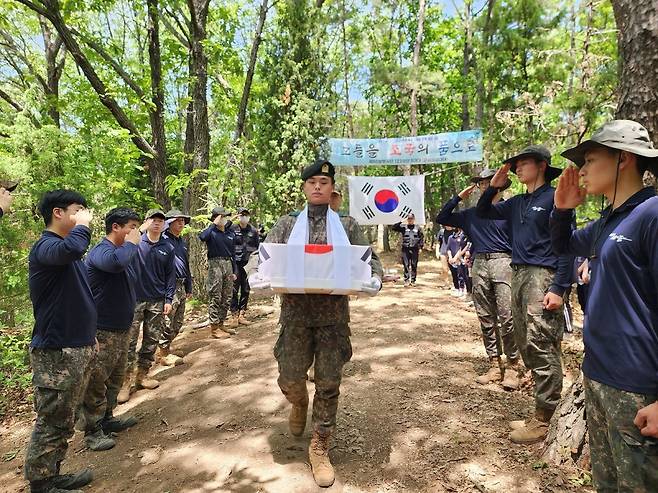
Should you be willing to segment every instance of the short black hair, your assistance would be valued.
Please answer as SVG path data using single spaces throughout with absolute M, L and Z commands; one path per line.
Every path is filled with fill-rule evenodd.
M 138 214 L 133 210 L 129 208 L 123 207 L 118 207 L 111 210 L 106 214 L 105 219 L 105 226 L 106 234 L 109 234 L 112 230 L 113 224 L 117 224 L 120 226 L 125 226 L 128 222 L 133 221 L 140 222 L 140 218 Z
M 38 208 L 44 220 L 46 227 L 49 226 L 52 221 L 52 213 L 54 208 L 59 208 L 64 209 L 73 204 L 78 204 L 87 207 L 86 199 L 78 192 L 73 190 L 57 189 L 45 193 L 40 200 Z

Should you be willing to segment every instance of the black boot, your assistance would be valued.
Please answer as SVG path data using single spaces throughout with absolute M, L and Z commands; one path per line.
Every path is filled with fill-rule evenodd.
M 107 416 L 101 421 L 100 425 L 104 433 L 107 435 L 114 432 L 120 432 L 125 430 L 133 426 L 139 422 L 134 416 L 126 415 L 116 417 L 112 416 Z
M 83 487 L 87 485 L 93 481 L 93 472 L 89 469 L 84 469 L 76 473 L 59 475 L 54 477 L 52 483 L 55 487 L 66 490 L 71 490 Z

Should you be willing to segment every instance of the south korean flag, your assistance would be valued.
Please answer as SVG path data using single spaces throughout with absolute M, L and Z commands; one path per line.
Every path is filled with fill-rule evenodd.
M 424 175 L 414 175 L 412 176 L 375 177 L 358 176 L 354 177 L 348 177 L 349 187 L 350 215 L 363 225 L 392 224 L 405 220 L 412 212 L 415 216 L 416 224 L 425 224 L 424 201 Z

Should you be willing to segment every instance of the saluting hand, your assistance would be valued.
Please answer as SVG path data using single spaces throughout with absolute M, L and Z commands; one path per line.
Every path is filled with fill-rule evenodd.
M 75 221 L 76 225 L 81 225 L 89 227 L 89 225 L 93 219 L 93 214 L 91 210 L 87 209 L 81 209 L 71 216 L 74 221 Z
M 558 309 L 562 307 L 564 303 L 563 297 L 549 291 L 545 296 L 543 302 L 543 306 L 545 310 L 553 311 Z
M 503 188 L 507 184 L 508 176 L 511 167 L 511 163 L 507 163 L 500 167 L 490 182 L 490 186 L 496 188 Z
M 142 225 L 138 228 L 139 232 L 146 232 L 153 222 L 153 218 L 149 218 L 145 220 Z
M 461 200 L 464 200 L 470 196 L 477 186 L 477 184 L 473 184 L 461 191 L 458 195 Z
M 658 438 L 658 402 L 655 402 L 643 408 L 638 411 L 634 420 L 634 423 L 638 428 L 643 436 Z
M 581 187 L 579 181 L 579 170 L 575 167 L 571 166 L 564 170 L 560 176 L 554 198 L 555 207 L 559 209 L 574 209 L 583 203 L 586 196 L 586 192 L 585 188 Z
M 126 236 L 126 241 L 127 241 L 136 245 L 140 244 L 141 238 L 140 233 L 138 228 L 133 228 Z

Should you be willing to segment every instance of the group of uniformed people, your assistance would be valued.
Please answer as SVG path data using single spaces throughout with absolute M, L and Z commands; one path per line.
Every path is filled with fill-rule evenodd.
M 520 376 L 529 368 L 535 384 L 535 411 L 525 420 L 510 423 L 513 443 L 533 443 L 543 439 L 562 392 L 561 340 L 564 327 L 562 305 L 575 255 L 588 258 L 590 285 L 584 330 L 585 356 L 583 367 L 594 484 L 600 492 L 658 491 L 658 201 L 655 190 L 642 184 L 645 170 L 658 176 L 658 154 L 643 126 L 630 120 L 610 121 L 586 141 L 562 154 L 578 166 L 563 171 L 551 165 L 551 154 L 544 146 L 532 145 L 507 160 L 497 172 L 487 171 L 473 178 L 474 184 L 447 201 L 436 221 L 462 228 L 471 239 L 473 255 L 473 296 L 491 369 L 477 379 L 481 384 L 500 380 L 507 389 L 518 388 Z M 39 207 L 47 228 L 29 253 L 30 292 L 36 321 L 30 347 L 37 418 L 25 461 L 25 472 L 32 492 L 68 492 L 92 481 L 91 471 L 61 475 L 60 468 L 77 416 L 81 421 L 89 448 L 103 449 L 114 439 L 106 435 L 136 424 L 135 417 L 112 415 L 123 383 L 128 397 L 132 387 L 153 388 L 158 384 L 147 377 L 157 346 L 160 359 L 172 358 L 171 342 L 180 329 L 185 300 L 191 293 L 191 278 L 185 248 L 179 237 L 189 218 L 178 211 L 150 210 L 141 228 L 139 216 L 131 209 L 112 209 L 105 218 L 107 236 L 82 260 L 91 238 L 86 200 L 76 192 L 60 190 L 46 194 Z M 289 429 L 297 437 L 305 431 L 309 401 L 306 372 L 314 362 L 315 377 L 309 457 L 314 478 L 319 487 L 334 483 L 334 471 L 329 458 L 330 438 L 334 431 L 343 365 L 351 358 L 348 296 L 323 294 L 283 294 L 281 302 L 280 333 L 273 352 L 279 367 L 278 385 L 291 405 Z M 265 290 L 269 284 L 254 265 L 247 283 L 246 261 L 257 235 L 242 218 L 239 232 L 232 228 L 227 210 L 216 207 L 211 216 L 212 224 L 198 236 L 208 244 L 211 335 L 218 337 L 231 334 L 225 323 L 233 286 Z M 286 243 L 300 218 L 307 221 L 308 243 L 326 244 L 329 225 L 340 221 L 351 244 L 368 245 L 354 218 L 337 215 L 330 206 L 334 192 L 334 166 L 320 159 L 302 171 L 303 190 L 307 200 L 305 211 L 281 217 L 269 234 L 268 242 Z M 574 211 L 589 194 L 604 195 L 610 203 L 597 222 L 576 231 Z M 362 293 L 375 296 L 381 288 L 382 268 L 376 253 L 371 255 L 372 278 L 361 286 Z M 423 241 L 411 217 L 401 229 L 404 249 L 419 248 Z M 502 201 L 501 194 L 510 184 L 508 172 L 512 171 L 528 191 Z M 476 207 L 457 212 L 455 207 L 478 187 L 482 193 Z M 405 282 L 414 284 L 417 250 L 405 259 Z M 238 298 L 233 309 L 238 324 L 247 302 Z M 144 328 L 139 356 L 134 355 L 140 319 Z M 236 256 L 236 236 L 242 235 L 246 256 Z M 560 175 L 557 190 L 550 185 Z

